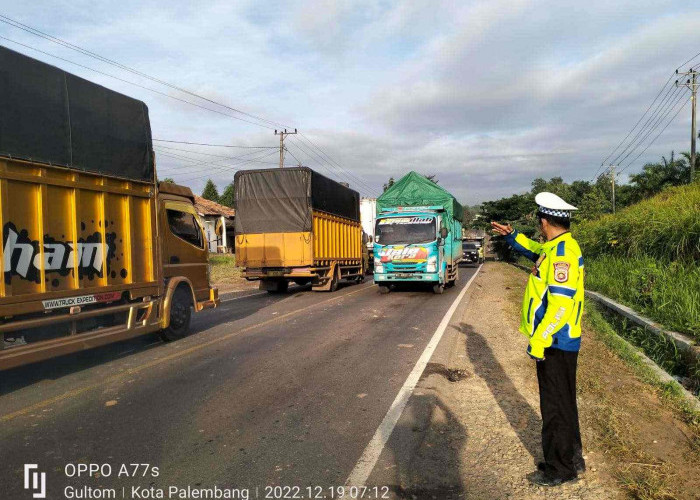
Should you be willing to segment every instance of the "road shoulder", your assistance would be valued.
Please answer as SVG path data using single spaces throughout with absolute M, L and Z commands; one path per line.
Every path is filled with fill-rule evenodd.
M 388 484 L 399 498 L 540 498 L 545 490 L 528 483 L 526 477 L 541 459 L 539 399 L 534 364 L 525 354 L 526 339 L 517 332 L 518 311 L 527 274 L 503 263 L 486 263 L 452 321 L 450 328 L 429 364 L 368 483 L 372 485 Z M 584 341 L 579 365 L 578 386 L 582 431 L 588 470 L 577 482 L 546 491 L 549 498 L 616 498 L 626 495 L 648 498 L 692 498 L 698 487 L 692 476 L 693 463 L 697 463 L 697 446 L 692 443 L 693 432 L 658 397 L 653 387 L 640 380 L 631 369 L 608 348 L 586 324 L 584 318 Z

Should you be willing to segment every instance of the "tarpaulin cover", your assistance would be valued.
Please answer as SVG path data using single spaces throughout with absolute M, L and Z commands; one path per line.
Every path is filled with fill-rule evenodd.
M 235 233 L 240 234 L 249 234 L 291 232 L 310 232 L 312 228 L 312 209 L 347 218 L 359 222 L 359 193 L 305 167 L 292 168 L 238 171 L 234 178 Z
M 377 214 L 383 209 L 399 207 L 424 206 L 440 206 L 444 207 L 449 216 L 459 221 L 463 221 L 463 208 L 450 193 L 424 176 L 412 171 L 407 174 L 388 189 L 377 199 Z
M 147 107 L 144 103 L 85 80 L 55 67 L 0 46 L 0 155 L 137 180 L 153 181 L 154 175 L 151 133 Z

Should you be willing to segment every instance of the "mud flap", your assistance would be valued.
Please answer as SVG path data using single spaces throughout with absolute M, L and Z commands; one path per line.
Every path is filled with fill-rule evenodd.
M 333 262 L 328 272 L 327 276 L 323 278 L 322 284 L 312 286 L 312 291 L 336 291 L 338 282 L 339 281 L 337 263 Z

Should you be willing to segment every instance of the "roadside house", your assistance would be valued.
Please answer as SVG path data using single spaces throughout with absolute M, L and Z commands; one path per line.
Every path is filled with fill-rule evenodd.
M 217 253 L 234 253 L 234 217 L 235 213 L 233 209 L 195 195 L 195 208 L 203 221 L 210 252 Z

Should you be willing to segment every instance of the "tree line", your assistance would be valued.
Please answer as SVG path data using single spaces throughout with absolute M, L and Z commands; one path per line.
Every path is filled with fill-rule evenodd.
M 233 181 L 226 186 L 221 196 L 216 185 L 211 179 L 208 179 L 201 194 L 202 198 L 215 202 L 230 208 L 233 208 L 234 200 L 234 185 Z M 175 183 L 174 179 L 167 177 L 161 182 L 168 182 Z
M 561 177 L 554 177 L 548 180 L 541 178 L 534 179 L 529 192 L 482 203 L 478 213 L 466 225 L 473 228 L 486 228 L 491 220 L 509 222 L 517 229 L 532 237 L 536 232 L 536 225 L 534 196 L 539 192 L 548 191 L 556 194 L 580 209 L 573 214 L 572 222 L 590 220 L 612 212 L 612 185 L 610 177 L 603 175 L 593 182 L 581 180 L 565 183 Z M 630 175 L 628 183 L 615 185 L 615 205 L 618 210 L 650 197 L 669 187 L 690 183 L 690 153 L 682 153 L 679 157 L 672 151 L 669 157 L 663 156 L 660 161 L 646 164 L 639 173 Z M 505 246 L 495 240 L 495 248 L 502 257 L 507 258 L 512 257 Z M 696 170 L 700 165 L 700 161 L 696 160 Z

